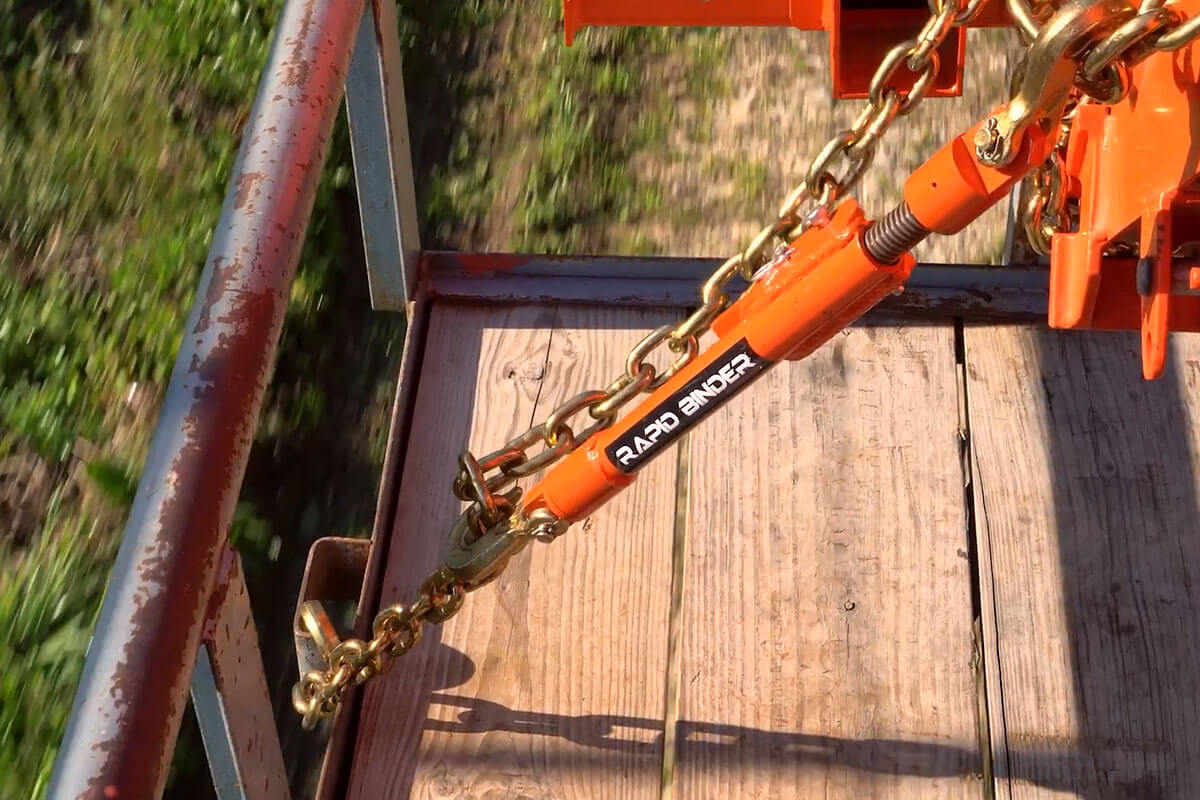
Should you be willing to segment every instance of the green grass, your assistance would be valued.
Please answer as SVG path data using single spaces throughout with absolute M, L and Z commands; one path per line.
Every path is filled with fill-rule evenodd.
M 0 651 L 5 652 L 9 667 L 0 672 L 0 795 L 7 797 L 40 797 L 43 793 L 69 710 L 69 700 L 78 679 L 97 603 L 107 574 L 96 566 L 111 558 L 111 539 L 102 528 L 74 515 L 58 519 L 53 534 L 39 538 L 34 547 L 0 576 L 0 618 L 5 621 L 0 633 Z M 58 509 L 57 501 L 48 511 L 48 517 L 54 518 Z
M 0 446 L 0 458 L 38 459 L 60 479 L 40 534 L 26 548 L 0 538 L 0 649 L 8 660 L 0 681 L 0 797 L 38 796 L 44 791 L 115 546 L 115 532 L 130 498 L 152 418 L 123 422 L 121 398 L 134 383 L 158 392 L 166 382 L 230 172 L 238 135 L 265 54 L 278 2 L 216 4 L 205 0 L 77 2 L 29 16 L 34 4 L 0 0 L 0 87 L 8 106 L 0 114 Z M 81 439 L 98 455 L 70 480 L 71 454 Z M 310 257 L 305 269 L 308 281 L 329 262 Z M 253 524 L 238 529 L 255 537 Z
M 537 154 L 521 179 L 514 250 L 561 252 L 581 250 L 584 225 L 597 219 L 624 222 L 655 209 L 659 200 L 651 187 L 640 186 L 628 169 L 629 158 L 653 135 L 662 131 L 660 114 L 650 113 L 639 119 L 623 119 L 619 113 L 643 88 L 637 72 L 649 57 L 665 50 L 668 34 L 656 29 L 585 30 L 573 47 L 544 47 L 537 51 L 532 68 L 538 74 L 547 76 L 537 92 L 526 98 L 520 121 L 538 137 L 530 149 Z M 547 15 L 557 21 L 558 3 L 546 4 Z
M 45 459 L 64 461 L 76 436 L 98 441 L 106 432 L 111 387 L 140 383 L 164 384 L 177 348 L 181 316 L 190 302 L 236 149 L 236 127 L 265 52 L 274 8 L 185 0 L 178 2 L 94 4 L 87 36 L 34 44 L 8 63 L 0 80 L 11 102 L 0 132 L 0 280 L 0 372 L 6 379 L 0 392 L 1 453 L 10 451 L 17 440 L 31 443 Z
M 490 241 L 491 246 L 526 252 L 570 253 L 604 248 L 643 254 L 656 252 L 660 246 L 635 226 L 662 209 L 660 186 L 639 176 L 632 163 L 635 155 L 664 152 L 675 118 L 673 100 L 663 79 L 665 62 L 674 57 L 684 92 L 715 92 L 720 82 L 720 61 L 728 50 L 716 31 L 643 28 L 585 29 L 570 48 L 562 45 L 561 0 L 536 0 L 515 4 L 481 0 L 471 6 L 469 25 L 488 24 L 506 13 L 515 32 L 503 41 L 497 63 L 468 75 L 456 91 L 467 100 L 445 161 L 434 171 L 431 194 L 422 205 L 435 240 L 460 246 L 472 243 L 468 222 L 490 214 L 508 214 L 506 238 Z M 612 231 L 632 229 L 634 233 L 615 239 Z M 504 127 L 495 131 L 500 117 Z

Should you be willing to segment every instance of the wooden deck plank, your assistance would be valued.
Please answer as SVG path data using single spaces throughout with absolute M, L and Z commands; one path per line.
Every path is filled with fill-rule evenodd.
M 660 780 L 671 542 L 676 468 L 672 458 L 653 463 L 633 488 L 552 545 L 530 545 L 495 583 L 471 595 L 461 613 L 440 629 L 429 627 L 426 640 L 367 691 L 349 792 L 351 798 L 466 797 L 588 798 L 657 796 Z M 660 324 L 671 315 L 648 310 L 523 307 L 508 309 L 450 306 L 434 310 L 383 590 L 383 600 L 408 599 L 422 576 L 436 564 L 445 533 L 460 506 L 448 493 L 455 455 L 469 441 L 475 452 L 491 451 L 575 392 L 602 384 L 623 365 L 625 351 L 644 332 Z
M 1196 467 L 1200 444 L 1195 398 L 1200 367 L 1200 340 L 1178 335 L 1167 376 L 1155 383 L 1142 382 L 1137 334 L 1085 333 L 1020 329 L 968 329 L 966 337 L 969 401 L 990 712 L 999 798 L 1181 798 L 1194 796 L 1200 780 L 1200 670 L 1200 598 L 1193 590 L 1193 573 L 1200 558 Z
M 972 670 L 971 589 L 958 420 L 953 328 L 860 328 L 848 331 L 806 361 L 782 365 L 692 433 L 677 763 L 677 795 L 684 798 L 957 798 L 982 796 L 975 678 Z

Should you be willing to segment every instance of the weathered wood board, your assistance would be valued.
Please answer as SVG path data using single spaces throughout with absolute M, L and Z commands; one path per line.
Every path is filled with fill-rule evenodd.
M 1200 342 L 1193 336 L 1175 336 L 1168 374 L 1155 383 L 1142 382 L 1137 334 L 967 328 L 966 337 L 969 406 L 992 735 L 999 798 L 1191 798 L 1200 786 L 1200 599 L 1192 585 L 1200 554 L 1197 464 L 1200 442 L 1195 398 L 1200 367 Z
M 976 680 L 973 671 L 971 583 L 959 432 L 958 385 L 952 326 L 857 328 L 843 334 L 806 361 L 779 366 L 692 433 L 691 446 L 675 795 L 684 798 L 961 798 L 982 796 Z
M 959 386 L 952 326 L 852 329 L 805 362 L 781 365 L 707 421 L 686 440 L 688 473 L 680 476 L 674 450 L 654 461 L 618 499 L 551 546 L 530 546 L 496 583 L 470 597 L 463 610 L 367 690 L 350 779 L 350 798 L 467 797 L 828 797 L 981 797 L 968 534 L 959 421 Z M 433 310 L 383 591 L 384 600 L 406 599 L 437 561 L 446 530 L 460 507 L 448 491 L 456 453 L 469 444 L 478 452 L 491 450 L 582 388 L 603 384 L 642 333 L 676 314 L 624 309 L 437 305 Z
M 350 783 L 350 798 L 465 797 L 585 798 L 658 796 L 661 779 L 663 707 L 676 471 L 674 458 L 657 460 L 625 494 L 551 545 L 530 545 L 497 581 L 469 597 L 461 613 L 442 627 L 428 626 L 426 640 L 367 690 Z M 579 390 L 604 383 L 623 366 L 626 351 L 640 336 L 667 320 L 665 312 L 598 308 L 492 307 L 434 307 L 383 591 L 384 602 L 411 598 L 422 577 L 435 567 L 446 532 L 461 506 L 449 493 L 456 454 L 469 444 L 477 454 L 493 450 Z

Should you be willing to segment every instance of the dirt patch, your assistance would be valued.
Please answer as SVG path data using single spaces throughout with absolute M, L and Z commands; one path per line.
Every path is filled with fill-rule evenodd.
M 59 478 L 51 464 L 31 453 L 19 453 L 0 460 L 0 552 L 19 552 L 27 547 L 41 531 L 45 511 Z
M 779 203 L 801 179 L 815 154 L 836 131 L 849 126 L 864 101 L 831 99 L 826 35 L 820 33 L 772 29 L 723 31 L 720 35 L 729 45 L 723 70 L 728 92 L 713 98 L 690 97 L 666 64 L 663 77 L 671 87 L 674 121 L 666 154 L 646 153 L 634 163 L 643 179 L 657 183 L 664 193 L 663 212 L 651 222 L 651 237 L 670 255 L 725 255 L 731 253 L 770 219 Z M 854 195 L 870 214 L 881 214 L 900 199 L 904 178 L 951 137 L 976 121 L 1003 98 L 1010 61 L 1015 53 L 1016 38 L 1011 32 L 970 30 L 964 97 L 926 101 L 910 116 L 897 121 L 881 145 L 875 163 Z M 936 237 L 916 251 L 920 260 L 943 262 L 968 261 L 988 262 L 998 259 L 1005 229 L 1005 209 L 999 206 L 962 234 L 952 238 Z
M 80 438 L 67 461 L 57 462 L 43 458 L 30 449 L 18 447 L 8 456 L 0 460 L 0 552 L 7 557 L 18 557 L 45 534 L 49 508 L 81 515 L 98 525 L 114 529 L 120 524 L 126 502 L 132 498 L 132 479 L 94 445 Z M 108 450 L 115 446 L 110 442 Z

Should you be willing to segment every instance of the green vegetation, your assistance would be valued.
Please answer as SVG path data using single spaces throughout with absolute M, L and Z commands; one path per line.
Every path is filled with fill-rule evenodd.
M 430 194 L 421 203 L 433 238 L 462 245 L 485 240 L 491 247 L 530 252 L 657 252 L 659 245 L 640 231 L 637 224 L 658 212 L 663 201 L 657 182 L 640 177 L 633 163 L 637 156 L 666 155 L 668 131 L 675 122 L 672 91 L 700 92 L 716 87 L 724 48 L 714 31 L 643 28 L 585 29 L 570 48 L 562 46 L 561 0 L 513 4 L 485 0 L 465 10 L 423 12 L 430 16 L 458 15 L 456 31 L 496 23 L 496 36 L 478 69 L 455 76 L 454 95 L 463 101 L 454 124 L 447 120 L 448 151 L 433 169 Z M 428 75 L 447 65 L 434 59 L 414 71 Z M 430 18 L 413 26 L 425 43 L 429 41 Z M 430 58 L 417 47 L 412 55 L 419 60 Z
M 0 0 L 0 356 L 0 650 L 7 658 L 0 680 L 0 797 L 41 796 L 54 758 L 111 560 L 231 170 L 239 136 L 267 48 L 280 0 L 219 3 L 208 0 L 72 0 L 49 7 L 27 0 Z M 562 48 L 558 0 L 540 0 L 514 8 L 497 0 L 431 4 L 400 2 L 410 101 L 441 129 L 424 131 L 426 143 L 444 137 L 447 152 L 425 146 L 421 202 L 427 244 L 477 246 L 480 221 L 500 213 L 511 221 L 494 246 L 551 252 L 593 245 L 614 220 L 632 223 L 659 204 L 656 187 L 637 182 L 628 165 L 633 154 L 663 141 L 671 113 L 661 87 L 647 81 L 649 65 L 677 41 L 661 31 L 588 31 L 573 48 Z M 350 151 L 339 123 L 290 307 L 277 376 L 264 410 L 259 441 L 278 442 L 305 436 L 326 423 L 333 403 L 321 377 L 339 357 L 325 334 L 355 231 L 346 221 Z M 251 500 L 240 504 L 233 531 L 251 570 L 265 570 L 279 537 Z M 467 69 L 469 42 L 500 42 L 501 78 L 488 69 Z M 377 350 L 394 346 L 394 325 L 367 321 L 361 339 Z M 380 420 L 367 419 L 362 449 L 377 468 L 382 449 Z M 386 408 L 386 398 L 365 378 L 361 405 Z M 635 234 L 618 246 L 650 252 L 656 244 Z M 305 526 L 322 532 L 335 523 L 322 519 Z
M 277 3 L 213 3 L 201 0 L 142 3 L 76 1 L 37 11 L 41 4 L 0 0 L 0 83 L 5 99 L 0 126 L 0 463 L 14 465 L 9 478 L 31 463 L 50 476 L 49 502 L 36 535 L 0 539 L 0 650 L 9 659 L 0 682 L 0 797 L 41 795 L 61 733 L 109 566 L 123 509 L 128 505 L 160 388 L 166 383 L 236 150 L 237 136 L 267 45 Z M 124 403 L 132 387 L 148 387 L 149 401 L 132 411 Z M 87 454 L 82 471 L 70 468 L 81 442 Z M 0 484 L 12 496 L 22 487 Z
M 522 177 L 513 249 L 535 252 L 548 250 L 579 251 L 585 244 L 582 233 L 587 220 L 625 221 L 654 210 L 659 201 L 653 186 L 639 187 L 628 169 L 629 159 L 653 136 L 662 134 L 665 124 L 653 103 L 647 106 L 650 112 L 632 120 L 622 113 L 641 88 L 637 73 L 651 55 L 663 53 L 669 36 L 660 29 L 620 29 L 584 32 L 573 48 L 544 47 L 534 53 L 532 71 L 546 76 L 546 81 L 524 97 L 520 123 L 542 136 L 530 149 L 538 154 Z M 554 3 L 549 19 L 557 25 L 559 8 Z
M 265 51 L 274 9 L 189 0 L 183 2 L 83 4 L 72 15 L 89 29 L 52 34 L 64 21 L 39 11 L 17 51 L 6 59 L 3 79 L 9 113 L 0 131 L 0 243 L 0 294 L 5 312 L 0 334 L 0 371 L 6 378 L 0 394 L 0 414 L 5 426 L 0 452 L 10 452 L 16 439 L 31 442 L 46 459 L 65 460 L 76 437 L 99 440 L 105 431 L 113 387 L 165 382 L 177 347 L 181 314 L 190 302 L 236 149 L 236 130 Z M 11 21 L 19 15 L 12 8 L 0 14 Z

